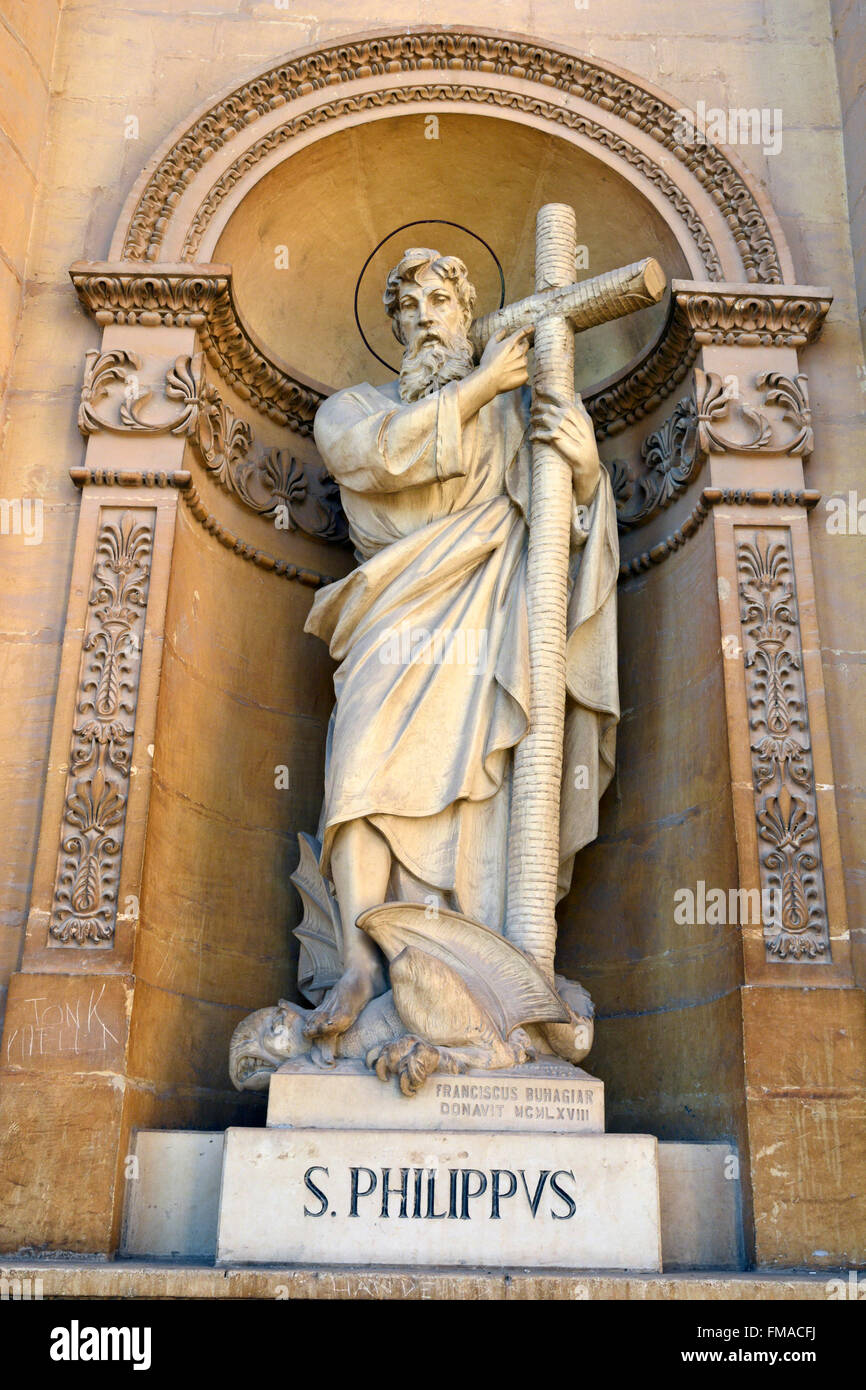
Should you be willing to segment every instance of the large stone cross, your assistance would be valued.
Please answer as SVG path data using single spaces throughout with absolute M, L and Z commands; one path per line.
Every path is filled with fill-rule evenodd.
M 534 441 L 532 451 L 532 479 L 527 588 L 530 660 L 530 721 L 528 733 L 516 747 L 508 863 L 508 938 L 534 958 L 552 982 L 554 973 L 556 892 L 559 856 L 560 806 L 566 691 L 567 592 L 572 508 L 572 482 L 569 467 L 552 446 Z M 535 363 L 532 394 L 551 391 L 570 398 L 574 391 L 574 333 L 651 305 L 662 297 L 666 277 L 653 258 L 574 284 L 576 253 L 576 216 L 570 205 L 546 204 L 539 209 L 536 225 L 535 294 L 474 322 L 469 336 L 478 350 L 500 328 L 534 327 Z

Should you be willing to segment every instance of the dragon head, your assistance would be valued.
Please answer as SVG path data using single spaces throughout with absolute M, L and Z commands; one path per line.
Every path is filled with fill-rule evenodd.
M 303 1033 L 306 1011 L 288 1001 L 280 1000 L 277 1006 L 261 1009 L 249 1015 L 238 1024 L 231 1039 L 229 1058 L 229 1075 L 236 1090 L 267 1090 L 272 1073 L 286 1061 L 304 1054 L 310 1047 Z

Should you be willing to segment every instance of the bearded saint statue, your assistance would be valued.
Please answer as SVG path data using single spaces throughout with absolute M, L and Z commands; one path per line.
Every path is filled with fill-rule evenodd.
M 616 646 L 617 525 L 613 495 L 585 408 L 573 399 L 544 395 L 530 408 L 526 330 L 492 337 L 477 364 L 469 337 L 475 294 L 462 260 L 418 248 L 408 250 L 388 276 L 383 303 L 404 353 L 399 379 L 379 388 L 366 383 L 339 391 L 324 402 L 315 418 L 315 441 L 339 488 L 359 566 L 315 597 L 305 628 L 325 641 L 338 665 L 334 678 L 336 702 L 328 731 L 324 804 L 319 829 L 321 875 L 333 885 L 342 925 L 342 972 L 306 1020 L 304 1032 L 314 1049 L 333 1049 L 369 1003 L 389 988 L 384 959 L 370 937 L 355 925 L 362 913 L 386 902 L 437 903 L 502 933 L 507 916 L 507 865 L 514 751 L 528 729 L 529 667 L 526 585 L 531 441 L 538 438 L 556 449 L 572 470 L 573 494 L 566 675 L 567 700 L 560 822 L 559 898 L 569 890 L 574 854 L 597 834 L 599 799 L 612 778 L 618 705 Z

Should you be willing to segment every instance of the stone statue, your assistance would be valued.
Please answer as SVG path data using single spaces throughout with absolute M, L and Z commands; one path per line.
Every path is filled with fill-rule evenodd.
M 315 1007 L 309 1012 L 285 1001 L 244 1021 L 233 1038 L 231 1068 L 237 1086 L 263 1087 L 275 1065 L 306 1053 L 327 1066 L 339 1056 L 364 1057 L 383 1079 L 395 1074 L 409 1095 L 434 1071 L 513 1067 L 545 1053 L 580 1062 L 592 1043 L 592 1006 L 584 990 L 553 974 L 554 903 L 569 890 L 574 855 L 597 834 L 598 802 L 612 776 L 618 707 L 616 640 L 617 524 L 611 485 L 599 457 L 590 418 L 574 392 L 571 359 L 560 350 L 589 301 L 587 284 L 566 287 L 575 265 L 542 279 L 539 294 L 473 324 L 475 293 L 462 260 L 412 247 L 387 276 L 383 303 L 404 353 L 399 378 L 380 388 L 364 384 L 334 393 L 317 412 L 314 436 L 327 468 L 338 483 L 359 566 L 316 595 L 305 629 L 326 641 L 336 662 L 335 703 L 328 735 L 324 802 L 317 839 L 303 834 L 296 882 L 305 904 L 298 985 Z M 612 312 L 609 285 L 591 322 L 634 308 L 636 272 L 643 305 L 662 293 L 649 262 L 611 274 L 624 295 Z M 553 493 L 539 491 L 542 463 L 559 488 L 560 538 L 529 544 L 538 506 L 553 510 Z M 543 735 L 546 721 L 552 732 L 531 765 L 525 763 L 531 725 Z M 520 897 L 541 919 L 541 932 L 515 926 Z M 529 390 L 528 352 L 535 333 L 535 400 Z M 541 679 L 555 662 L 557 610 L 560 615 L 560 671 Z M 543 378 L 545 350 L 557 371 Z

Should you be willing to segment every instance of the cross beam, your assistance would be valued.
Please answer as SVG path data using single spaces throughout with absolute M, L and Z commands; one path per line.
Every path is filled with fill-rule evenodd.
M 473 321 L 468 335 L 478 354 L 500 328 L 511 332 L 528 327 L 534 330 L 539 321 L 552 314 L 565 316 L 574 332 L 582 331 L 652 305 L 660 300 L 666 287 L 664 272 L 652 257 L 589 279 L 543 290 Z M 573 256 L 568 274 L 573 274 L 574 260 Z

